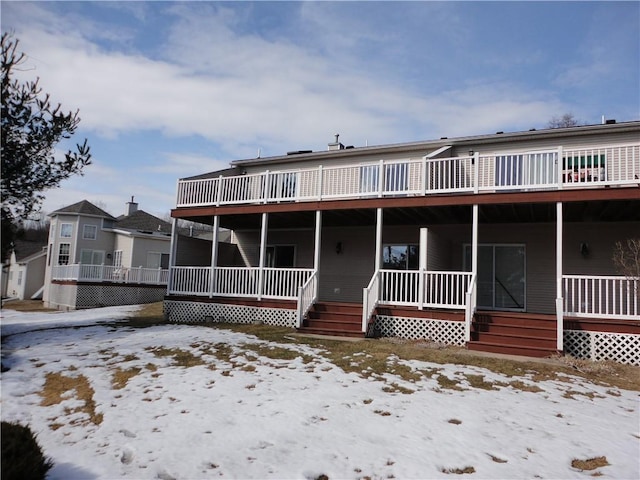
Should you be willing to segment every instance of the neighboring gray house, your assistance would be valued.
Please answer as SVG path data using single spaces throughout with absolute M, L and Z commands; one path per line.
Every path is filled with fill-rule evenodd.
M 173 321 L 258 321 L 318 334 L 424 338 L 477 350 L 545 357 L 560 352 L 582 357 L 640 364 L 640 314 L 639 279 L 620 276 L 611 261 L 614 243 L 640 235 L 640 121 L 472 136 L 397 144 L 357 147 L 344 146 L 336 136 L 325 151 L 293 151 L 285 155 L 232 161 L 232 169 L 179 179 L 174 218 L 211 225 L 214 239 L 199 248 L 177 236 L 173 240 L 168 293 L 165 302 L 166 317 Z M 216 240 L 222 229 L 230 230 L 238 251 L 232 255 L 219 248 Z
M 3 290 L 3 296 L 22 300 L 29 299 L 41 299 L 43 294 L 46 259 L 46 242 L 16 240 L 9 262 L 6 266 L 6 290 Z
M 48 244 L 43 298 L 45 306 L 63 309 L 74 309 L 116 305 L 148 303 L 162 300 L 166 290 L 172 225 L 139 209 L 133 198 L 128 202 L 125 214 L 117 218 L 85 200 L 50 213 L 51 221 Z

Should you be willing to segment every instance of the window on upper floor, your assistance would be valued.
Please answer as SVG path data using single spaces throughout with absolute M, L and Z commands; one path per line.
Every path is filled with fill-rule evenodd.
M 73 224 L 69 223 L 62 223 L 60 227 L 60 237 L 63 238 L 70 238 L 72 237 L 73 229 Z
M 97 226 L 95 225 L 84 225 L 83 228 L 83 239 L 95 240 L 97 237 Z
M 59 245 L 58 260 L 57 264 L 60 265 L 68 265 L 70 260 L 70 244 L 68 243 L 62 243 Z

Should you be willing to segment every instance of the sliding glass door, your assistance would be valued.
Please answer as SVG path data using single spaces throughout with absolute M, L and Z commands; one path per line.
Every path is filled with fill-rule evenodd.
M 526 273 L 525 269 L 526 251 L 524 245 L 502 244 L 483 244 L 478 246 L 477 308 L 500 310 L 509 310 L 524 311 L 526 307 Z M 466 271 L 471 271 L 471 245 L 465 245 L 465 267 Z

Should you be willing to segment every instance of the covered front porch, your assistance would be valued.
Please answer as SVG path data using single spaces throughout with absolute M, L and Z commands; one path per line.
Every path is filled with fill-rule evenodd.
M 381 320 L 431 325 L 413 330 L 421 332 L 454 328 L 457 336 L 451 343 L 465 345 L 472 341 L 479 310 L 546 316 L 553 319 L 555 351 L 564 351 L 564 320 L 574 318 L 598 318 L 602 321 L 639 321 L 637 280 L 606 274 L 588 274 L 589 270 L 611 273 L 608 233 L 624 238 L 638 223 L 635 217 L 631 223 L 618 221 L 628 217 L 634 206 L 624 202 L 598 202 L 588 206 L 559 202 L 551 204 L 476 205 L 433 208 L 385 208 L 300 212 L 283 212 L 211 217 L 215 238 L 221 223 L 236 230 L 237 256 L 244 265 L 230 265 L 230 259 L 219 258 L 217 249 L 213 247 L 204 265 L 171 265 L 167 300 L 188 298 L 206 303 L 224 302 L 231 298 L 255 308 L 256 302 L 286 301 L 284 325 L 300 328 L 307 326 L 313 305 L 324 302 L 347 302 L 360 307 L 360 333 L 371 335 Z M 522 254 L 522 266 L 502 271 L 494 251 L 508 246 L 506 259 Z M 393 259 L 394 246 L 410 246 L 398 270 L 398 258 Z M 583 215 L 606 217 L 604 224 L 576 222 Z M 451 312 L 441 318 L 433 318 L 433 312 Z M 383 335 L 397 330 L 382 328 Z M 417 312 L 407 318 L 407 308 Z M 520 291 L 505 291 L 521 285 Z M 492 267 L 490 276 L 486 269 L 490 262 Z M 583 244 L 590 250 L 585 256 Z

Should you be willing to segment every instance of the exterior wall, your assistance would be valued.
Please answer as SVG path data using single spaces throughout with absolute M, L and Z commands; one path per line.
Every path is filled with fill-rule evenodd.
M 189 237 L 181 235 L 177 237 L 177 257 L 174 263 L 178 266 L 211 266 L 211 241 L 209 241 L 193 237 Z
M 170 237 L 156 238 L 137 237 L 132 239 L 132 255 L 131 266 L 134 267 L 140 266 L 144 267 L 148 267 L 147 254 L 152 252 L 164 254 L 169 254 L 170 250 Z
M 25 281 L 27 270 L 27 266 L 24 264 L 19 264 L 15 262 L 15 254 L 12 253 L 11 258 L 11 262 L 9 265 L 7 277 L 8 277 L 7 284 L 7 295 L 13 298 L 24 299 L 25 287 Z
M 313 268 L 314 246 L 314 231 L 309 229 L 296 229 L 294 230 L 276 230 L 268 231 L 267 240 L 267 246 L 280 245 L 291 245 L 295 246 L 295 262 L 294 266 L 297 268 Z M 239 266 L 258 266 L 260 253 L 260 231 L 256 230 L 246 231 L 234 231 L 234 239 L 237 243 L 237 247 L 240 258 Z
M 341 302 L 362 302 L 362 289 L 367 286 L 375 270 L 375 226 L 367 227 L 324 228 L 322 232 L 319 277 L 319 300 Z M 336 254 L 336 246 L 338 242 L 342 243 L 342 253 Z
M 166 287 L 159 286 L 120 285 L 108 284 L 52 283 L 48 301 L 44 303 L 46 307 L 70 310 L 123 305 L 135 305 L 162 301 L 166 292 Z
M 91 250 L 104 252 L 104 265 L 112 265 L 112 260 L 107 258 L 107 254 L 114 250 L 114 235 L 113 233 L 102 230 L 102 218 L 94 217 L 87 217 L 81 216 L 77 217 L 77 242 L 75 252 L 75 261 L 69 263 L 81 263 L 81 250 Z M 91 225 L 96 227 L 96 240 L 83 239 L 83 231 L 85 225 Z
M 122 234 L 116 234 L 114 241 L 114 250 L 122 250 L 122 255 L 121 266 L 126 267 L 133 267 L 132 259 L 133 245 L 133 238 Z

